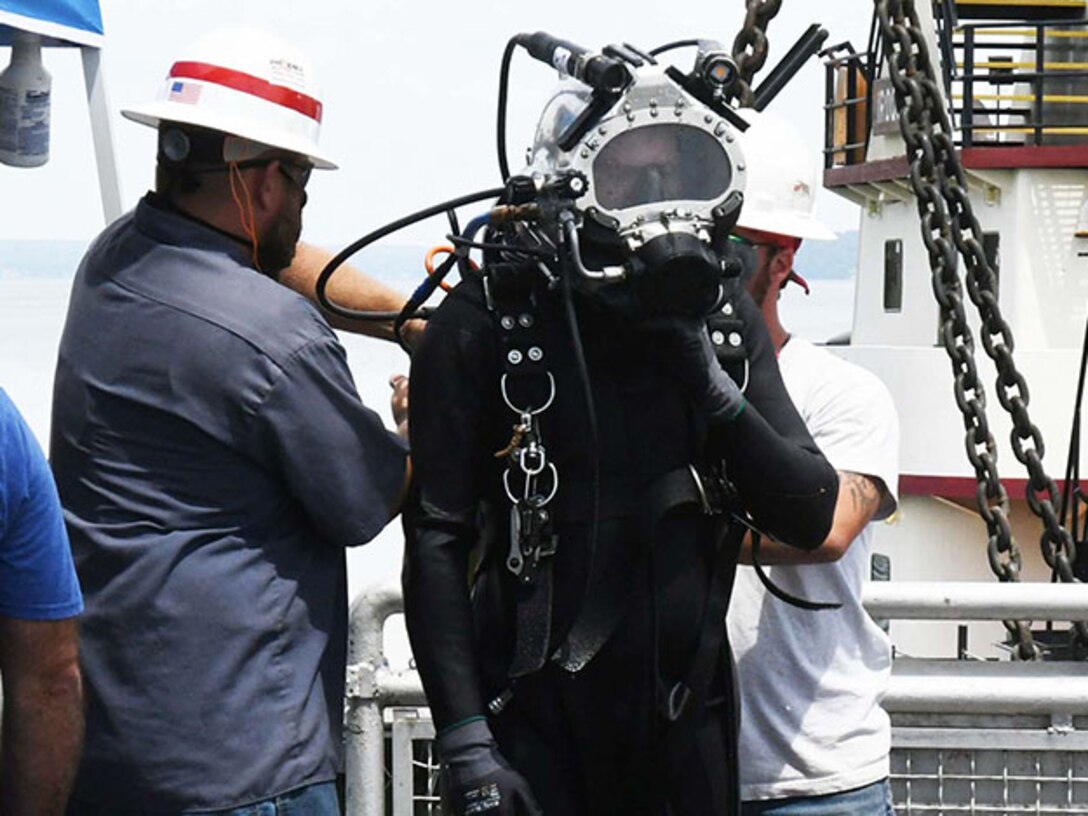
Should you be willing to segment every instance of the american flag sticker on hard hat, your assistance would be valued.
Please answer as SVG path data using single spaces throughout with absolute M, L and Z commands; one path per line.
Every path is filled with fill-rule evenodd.
M 198 101 L 202 87 L 196 83 L 175 81 L 171 84 L 168 96 L 169 101 L 187 104 L 194 104 Z

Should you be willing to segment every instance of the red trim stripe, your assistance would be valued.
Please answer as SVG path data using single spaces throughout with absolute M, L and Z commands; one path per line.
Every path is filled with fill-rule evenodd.
M 974 498 L 977 492 L 977 481 L 972 477 L 938 476 L 928 476 L 899 474 L 899 491 L 901 495 L 934 495 L 949 498 Z M 1014 499 L 1024 499 L 1029 480 L 1021 478 L 1009 478 L 1000 480 L 1009 496 Z M 1054 480 L 1059 491 L 1064 488 L 1064 480 Z
M 205 63 L 186 61 L 175 62 L 168 76 L 172 79 L 192 79 L 211 83 L 249 94 L 300 113 L 320 123 L 322 116 L 322 103 L 314 98 L 291 89 L 243 72 Z

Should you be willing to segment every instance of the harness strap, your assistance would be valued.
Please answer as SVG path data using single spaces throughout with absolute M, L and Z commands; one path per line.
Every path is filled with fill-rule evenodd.
M 567 672 L 575 673 L 585 668 L 618 628 L 628 608 L 631 595 L 639 589 L 638 576 L 644 573 L 657 526 L 668 514 L 683 506 L 694 505 L 708 513 L 719 513 L 722 497 L 717 489 L 711 487 L 716 481 L 703 478 L 693 466 L 669 471 L 654 482 L 646 492 L 640 505 L 643 509 L 644 528 L 650 532 L 638 557 L 620 559 L 615 568 L 596 584 L 580 610 L 564 642 L 552 659 Z
M 718 543 L 714 566 L 709 581 L 695 654 L 684 679 L 662 692 L 659 709 L 663 730 L 660 755 L 671 783 L 659 789 L 659 796 L 664 796 L 667 788 L 677 796 L 697 802 L 733 801 L 739 813 L 739 788 L 736 777 L 736 745 L 737 733 L 735 680 L 726 692 L 733 697 L 732 707 L 727 705 L 720 716 L 728 718 L 724 725 L 725 735 L 714 731 L 723 725 L 716 719 L 708 720 L 704 713 L 710 704 L 730 702 L 726 700 L 711 700 L 710 694 L 717 669 L 721 666 L 732 672 L 732 663 L 727 644 L 725 623 L 744 527 L 731 523 L 723 527 Z M 714 791 L 704 790 L 709 785 Z
M 559 473 L 547 457 L 536 416 L 549 408 L 555 397 L 555 380 L 548 368 L 542 329 L 534 296 L 535 285 L 524 271 L 502 263 L 487 270 L 486 287 L 488 307 L 494 320 L 499 339 L 502 372 L 501 393 L 514 418 L 510 443 L 495 456 L 508 460 L 503 482 L 510 501 L 510 549 L 505 558 L 506 568 L 516 577 L 516 635 L 510 678 L 516 678 L 535 672 L 545 664 L 551 636 L 553 589 L 552 564 L 557 545 L 550 503 L 557 493 Z

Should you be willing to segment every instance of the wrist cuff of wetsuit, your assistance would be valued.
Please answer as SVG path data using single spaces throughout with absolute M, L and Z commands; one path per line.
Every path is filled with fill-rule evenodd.
M 440 754 L 450 754 L 473 745 L 486 745 L 494 741 L 485 717 L 481 716 L 467 718 L 442 730 L 436 739 Z
M 744 412 L 748 402 L 741 396 L 739 403 L 729 412 L 724 406 L 716 411 L 712 412 L 710 421 L 714 424 L 728 424 L 737 420 Z

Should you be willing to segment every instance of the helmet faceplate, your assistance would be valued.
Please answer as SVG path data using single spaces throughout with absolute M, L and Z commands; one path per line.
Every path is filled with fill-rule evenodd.
M 563 83 L 545 108 L 536 133 L 529 172 L 543 178 L 565 171 L 582 172 L 589 181 L 589 190 L 579 201 L 580 210 L 615 222 L 618 232 L 636 246 L 656 234 L 684 224 L 692 232 L 708 227 L 715 221 L 712 212 L 735 190 L 744 188 L 745 167 L 735 128 L 670 80 L 660 69 L 642 69 L 622 97 L 584 137 L 567 152 L 557 146 L 567 128 L 588 103 L 591 92 L 572 82 Z

